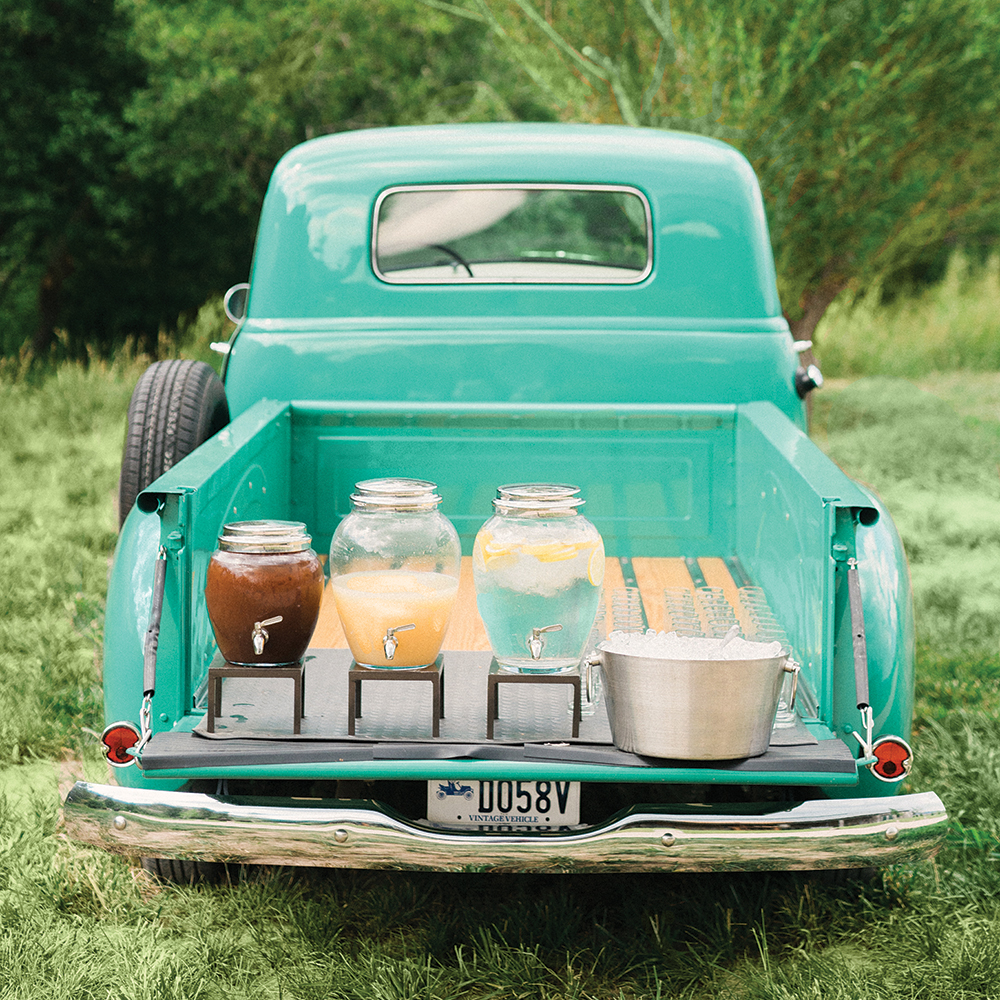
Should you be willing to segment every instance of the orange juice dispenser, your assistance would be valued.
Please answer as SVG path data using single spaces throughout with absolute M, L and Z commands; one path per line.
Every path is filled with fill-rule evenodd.
M 457 596 L 461 555 L 460 542 L 454 526 L 438 509 L 441 499 L 433 482 L 403 478 L 386 478 L 358 482 L 351 497 L 352 509 L 336 528 L 331 544 L 329 560 L 330 587 L 353 658 L 358 666 L 385 669 L 416 669 L 436 663 Z

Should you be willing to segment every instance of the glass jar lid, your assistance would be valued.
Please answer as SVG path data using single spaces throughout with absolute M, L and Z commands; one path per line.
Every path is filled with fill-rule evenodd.
M 397 477 L 359 481 L 350 498 L 355 509 L 370 510 L 391 510 L 406 511 L 434 509 L 443 499 L 433 491 L 437 488 L 435 483 L 423 480 Z
M 224 525 L 222 534 L 228 536 L 267 535 L 279 535 L 306 532 L 306 526 L 304 522 L 270 519 L 268 520 L 253 520 L 228 523 Z
M 306 524 L 299 522 L 272 520 L 234 522 L 224 525 L 218 540 L 219 550 L 224 551 L 257 554 L 302 552 L 310 548 L 312 539 L 306 531 Z
M 509 484 L 498 487 L 498 497 L 502 499 L 524 499 L 555 500 L 573 497 L 580 493 L 580 487 L 568 484 L 538 483 L 522 483 L 518 484 Z
M 522 516 L 547 517 L 562 517 L 574 515 L 586 501 L 579 497 L 580 488 L 569 484 L 523 483 L 498 487 L 498 498 L 493 501 L 493 506 L 498 513 Z

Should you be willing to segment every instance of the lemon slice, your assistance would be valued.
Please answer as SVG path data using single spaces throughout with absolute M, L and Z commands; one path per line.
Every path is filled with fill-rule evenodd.
M 517 562 L 517 554 L 516 550 L 496 542 L 491 542 L 483 546 L 484 563 L 487 571 L 493 571 L 513 567 Z
M 588 577 L 589 581 L 593 586 L 597 587 L 601 585 L 603 581 L 605 573 L 605 552 L 602 540 L 595 548 L 590 557 L 588 564 Z
M 480 532 L 476 537 L 474 544 L 472 556 L 474 567 L 480 571 L 485 572 L 487 568 L 484 550 L 484 545 L 488 542 L 492 540 L 492 535 L 488 532 Z
M 495 541 L 493 535 L 489 532 L 481 532 L 476 538 L 473 550 L 473 562 L 476 569 L 484 573 L 511 567 L 517 562 L 517 554 L 515 550 L 508 546 Z
M 558 562 L 575 558 L 579 550 L 576 544 L 555 541 L 543 543 L 523 545 L 521 550 L 526 554 L 534 557 L 543 563 Z

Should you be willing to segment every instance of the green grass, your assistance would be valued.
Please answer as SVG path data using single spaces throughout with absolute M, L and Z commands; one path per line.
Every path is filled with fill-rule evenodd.
M 988 409 L 976 415 L 977 394 L 987 379 L 981 378 L 961 392 L 957 382 L 950 385 L 951 402 L 900 378 L 866 377 L 816 397 L 813 415 L 813 438 L 852 475 L 874 487 L 890 509 L 902 537 L 910 566 L 920 640 L 939 657 L 975 657 L 1000 651 L 1000 473 L 1000 417 Z M 993 374 L 989 383 L 993 394 L 1000 394 L 1000 374 Z
M 36 368 L 0 366 L 0 623 L 0 998 L 4 1000 L 138 996 L 193 998 L 634 998 L 955 998 L 1000 996 L 1000 484 L 1000 377 L 981 357 L 975 372 L 940 365 L 940 338 L 923 337 L 947 306 L 953 316 L 974 316 L 990 289 L 976 278 L 945 293 L 870 314 L 875 330 L 906 320 L 884 343 L 913 341 L 895 354 L 913 368 L 889 371 L 879 352 L 863 355 L 865 332 L 858 333 L 851 368 L 832 324 L 820 333 L 818 355 L 832 384 L 815 395 L 814 437 L 840 464 L 878 490 L 894 514 L 910 558 L 918 622 L 917 764 L 908 787 L 939 790 L 953 818 L 952 833 L 937 862 L 889 869 L 873 882 L 842 884 L 796 874 L 569 877 L 356 872 L 264 872 L 238 885 L 183 888 L 159 885 L 124 860 L 72 844 L 59 830 L 57 781 L 69 771 L 100 780 L 102 769 L 91 732 L 101 728 L 99 665 L 106 575 L 115 535 L 113 504 L 127 401 L 144 359 Z M 198 344 L 221 338 L 217 310 L 199 320 Z M 969 345 L 990 338 L 951 331 Z M 990 299 L 983 323 L 1000 314 Z
M 838 383 L 816 395 L 813 413 L 813 437 L 847 472 L 874 487 L 891 511 L 906 549 L 913 586 L 917 629 L 917 679 L 913 743 L 918 751 L 908 788 L 937 790 L 957 823 L 996 837 L 1000 831 L 1000 542 L 1000 373 L 929 375 L 918 384 L 899 377 L 873 376 Z
M 1000 875 L 992 853 L 995 842 L 959 830 L 938 863 L 891 871 L 873 884 L 836 885 L 794 874 L 593 876 L 511 876 L 352 872 L 269 873 L 235 886 L 184 888 L 155 885 L 119 858 L 72 845 L 58 835 L 54 800 L 48 794 L 0 808 L 0 996 L 7 998 L 142 996 L 347 998 L 397 1000 L 406 998 L 809 997 L 825 998 L 890 997 L 946 998 L 995 996 L 1000 962 Z
M 0 690 L 5 710 L 0 712 L 0 761 L 15 762 L 31 756 L 51 757 L 78 749 L 84 728 L 101 729 L 100 650 L 109 559 L 115 544 L 117 524 L 113 509 L 129 395 L 144 362 L 104 365 L 93 361 L 88 367 L 67 364 L 50 371 L 0 371 L 0 467 L 4 470 L 0 498 Z
M 125 429 L 125 415 L 133 386 L 151 359 L 124 351 L 110 363 L 92 357 L 88 364 L 30 364 L 18 359 L 0 359 L 0 527 L 0 750 L 0 766 L 34 757 L 77 756 L 103 727 L 100 664 L 107 576 L 117 536 L 117 487 Z M 175 340 L 163 337 L 162 351 L 219 363 L 219 356 L 208 349 L 209 341 L 227 339 L 232 328 L 223 313 L 220 299 L 208 302 Z

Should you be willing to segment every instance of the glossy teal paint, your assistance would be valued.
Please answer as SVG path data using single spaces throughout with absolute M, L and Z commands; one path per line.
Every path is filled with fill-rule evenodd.
M 293 449 L 298 469 L 290 515 L 309 524 L 318 545 L 325 548 L 338 523 L 350 510 L 349 498 L 356 482 L 375 476 L 417 475 L 435 482 L 443 500 L 442 509 L 457 528 L 466 556 L 471 554 L 475 534 L 492 512 L 491 503 L 499 482 L 567 480 L 579 485 L 587 501 L 587 515 L 601 531 L 609 555 L 729 555 L 735 532 L 731 505 L 718 499 L 733 496 L 734 436 L 737 408 L 730 406 L 507 404 L 356 403 L 337 406 L 296 401 L 293 405 Z
M 915 628 L 908 565 L 898 532 L 882 502 L 872 491 L 865 489 L 872 506 L 879 516 L 877 522 L 857 525 L 850 554 L 856 556 L 862 597 L 868 664 L 869 695 L 874 715 L 874 737 L 893 735 L 910 740 L 914 702 L 915 658 Z M 846 575 L 846 561 L 842 559 L 837 562 L 837 593 L 836 608 L 837 664 L 832 672 L 834 705 L 832 715 L 832 726 L 841 737 L 861 747 L 851 731 L 865 735 L 857 705 Z M 893 794 L 899 786 L 888 785 L 863 768 L 859 773 L 859 794 L 871 796 Z
M 138 499 L 121 532 L 109 586 L 105 639 L 105 719 L 138 721 L 143 682 L 143 644 L 149 618 L 154 564 L 161 546 L 167 551 L 167 572 L 157 660 L 156 692 L 152 704 L 153 731 L 189 726 L 196 693 L 216 649 L 203 598 L 208 563 L 225 521 L 283 516 L 288 509 L 291 468 L 289 449 L 289 405 L 262 401 L 150 485 Z M 130 767 L 117 771 L 118 783 L 134 787 L 147 784 L 140 770 Z
M 108 599 L 108 717 L 135 718 L 141 697 L 142 648 L 154 561 L 162 544 L 169 558 L 153 728 L 191 729 L 200 715 L 195 697 L 216 649 L 203 602 L 205 571 L 224 521 L 268 516 L 306 520 L 320 553 L 349 505 L 349 494 L 360 477 L 418 474 L 438 482 L 445 512 L 461 531 L 466 548 L 489 513 L 497 481 L 539 478 L 567 479 L 583 485 L 590 516 L 602 531 L 609 555 L 737 556 L 753 581 L 766 589 L 819 700 L 819 717 L 843 736 L 845 685 L 854 680 L 849 637 L 844 636 L 842 596 L 836 572 L 840 550 L 857 554 L 873 577 L 864 583 L 873 663 L 873 702 L 881 697 L 879 725 L 905 718 L 912 706 L 912 629 L 906 576 L 899 574 L 898 540 L 876 500 L 841 472 L 771 403 L 736 406 L 449 404 L 261 402 L 143 492 L 123 531 Z M 122 773 L 127 784 L 202 775 L 202 770 L 159 772 L 150 780 L 131 769 Z M 248 769 L 247 775 L 277 778 L 292 772 L 285 767 Z M 404 776 L 397 762 L 384 762 L 378 776 Z M 694 781 L 673 770 L 655 780 Z M 867 794 L 891 794 L 897 787 L 880 784 Z M 339 764 L 326 776 L 347 775 Z M 906 736 L 908 723 L 889 730 Z M 752 781 L 775 783 L 773 774 Z
M 914 671 L 914 621 L 908 569 L 898 533 L 881 501 L 870 491 L 843 474 L 803 433 L 779 418 L 766 404 L 751 404 L 740 412 L 751 418 L 739 425 L 737 458 L 740 516 L 737 556 L 767 593 L 802 661 L 803 674 L 819 702 L 819 714 L 860 756 L 861 746 L 850 732 L 860 728 L 846 575 L 847 559 L 857 558 L 864 606 L 870 699 L 875 715 L 874 737 L 894 734 L 909 740 L 913 707 Z M 894 795 L 900 786 L 883 782 L 862 769 L 859 795 Z
M 830 720 L 834 645 L 834 541 L 840 521 L 852 528 L 858 517 L 873 509 L 870 498 L 814 445 L 802 431 L 786 421 L 770 403 L 752 403 L 740 410 L 745 419 L 738 425 L 736 494 L 739 514 L 735 552 L 756 584 L 762 587 L 795 647 L 806 680 L 819 700 L 822 718 Z
M 771 321 L 759 332 L 644 329 L 612 319 L 584 321 L 574 318 L 572 328 L 557 330 L 509 321 L 484 321 L 478 329 L 441 322 L 434 330 L 367 324 L 362 331 L 339 321 L 320 331 L 263 332 L 244 328 L 235 342 L 227 370 L 226 389 L 235 413 L 260 398 L 418 402 L 633 403 L 737 403 L 763 399 L 778 400 L 787 416 L 801 424 L 803 409 L 792 384 L 797 360 L 784 321 Z
M 490 779 L 497 778 L 529 780 L 578 780 L 590 782 L 652 784 L 790 786 L 820 786 L 831 789 L 857 787 L 858 775 L 853 771 L 823 773 L 807 772 L 746 771 L 736 772 L 706 767 L 679 767 L 666 769 L 579 764 L 565 765 L 526 762 L 474 761 L 461 759 L 452 761 L 378 761 L 289 765 L 165 770 L 157 770 L 155 775 L 170 779 L 187 778 L 307 779 L 322 780 L 357 778 L 376 780 Z M 148 779 L 151 787 L 160 780 Z
M 295 148 L 280 161 L 265 199 L 254 260 L 247 318 L 232 342 L 225 378 L 231 408 L 236 414 L 260 398 L 459 401 L 732 403 L 768 398 L 800 425 L 804 415 L 793 385 L 796 357 L 779 305 L 765 215 L 756 179 L 744 158 L 725 143 L 679 133 L 609 126 L 506 124 L 373 130 L 322 137 Z M 637 285 L 392 285 L 375 277 L 370 254 L 372 209 L 379 192 L 395 185 L 508 182 L 624 183 L 641 189 L 651 205 L 653 236 L 653 272 Z
M 154 565 L 160 545 L 160 518 L 155 514 L 146 514 L 135 508 L 128 516 L 119 536 L 107 592 L 103 657 L 103 678 L 105 722 L 130 721 L 138 728 L 143 695 L 143 647 L 151 609 Z M 143 786 L 146 782 L 136 765 L 114 771 L 118 784 L 131 787 Z M 177 666 L 165 668 L 163 680 L 164 701 L 177 702 L 173 694 L 179 687 L 180 675 Z M 153 718 L 157 729 L 170 728 L 178 719 L 159 720 L 159 704 Z M 174 661 L 177 654 L 168 651 L 169 640 L 162 643 L 165 663 Z M 183 784 L 182 780 L 159 786 L 178 790 Z
M 780 316 L 764 211 L 755 176 L 745 159 L 728 144 L 692 135 L 612 126 L 529 124 L 489 124 L 367 130 L 335 134 L 304 143 L 286 154 L 276 166 L 262 212 L 249 304 L 250 319 L 398 316 L 578 315 L 599 314 L 760 319 Z M 631 185 L 645 193 L 653 215 L 655 277 L 650 278 L 645 296 L 630 296 L 628 287 L 597 286 L 595 295 L 576 295 L 581 286 L 477 286 L 461 297 L 453 286 L 394 286 L 376 279 L 370 262 L 371 222 L 375 196 L 388 188 L 408 184 L 490 183 L 503 181 Z
M 479 125 L 376 130 L 325 137 L 295 148 L 278 165 L 264 205 L 252 276 L 248 317 L 234 336 L 225 381 L 234 423 L 143 492 L 120 537 L 108 597 L 105 673 L 107 718 L 137 721 L 142 692 L 142 648 L 157 550 L 168 552 L 167 587 L 153 715 L 154 730 L 190 730 L 201 716 L 196 704 L 215 646 L 203 601 L 205 573 L 225 521 L 269 517 L 304 519 L 323 553 L 359 478 L 416 474 L 435 481 L 468 553 L 499 482 L 549 479 L 580 483 L 610 556 L 736 556 L 754 583 L 764 587 L 793 644 L 816 704 L 815 728 L 847 738 L 858 722 L 843 565 L 850 555 L 859 558 L 877 732 L 908 736 L 912 713 L 913 627 L 908 577 L 897 533 L 877 499 L 842 473 L 808 439 L 793 379 L 798 360 L 778 303 L 766 223 L 757 184 L 745 159 L 721 142 L 664 132 L 603 126 Z M 626 183 L 645 193 L 653 216 L 653 270 L 637 285 L 391 285 L 376 278 L 370 261 L 371 211 L 379 192 L 400 184 L 506 182 Z M 190 777 L 572 777 L 590 781 L 732 783 L 734 774 L 701 767 L 658 770 L 480 762 L 383 762 L 157 771 L 154 779 L 131 767 L 117 774 L 123 784 L 175 789 Z M 897 789 L 862 772 L 824 776 L 746 772 L 738 784 L 822 784 L 833 795 L 892 795 Z

